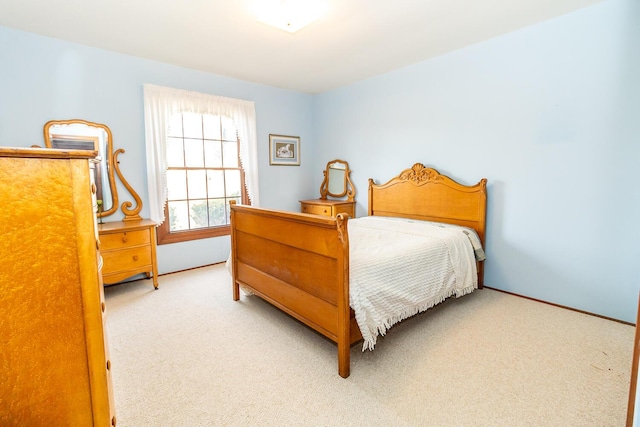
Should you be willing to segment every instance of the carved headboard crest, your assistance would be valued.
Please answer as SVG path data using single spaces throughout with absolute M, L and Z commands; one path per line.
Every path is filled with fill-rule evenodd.
M 402 180 L 410 181 L 418 185 L 430 181 L 437 181 L 442 180 L 443 177 L 436 170 L 431 168 L 426 168 L 422 163 L 415 163 L 411 169 L 406 169 L 399 175 L 399 179 Z

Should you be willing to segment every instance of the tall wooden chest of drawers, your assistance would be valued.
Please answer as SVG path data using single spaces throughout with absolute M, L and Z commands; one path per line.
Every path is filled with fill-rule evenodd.
M 116 424 L 111 378 L 111 364 L 106 337 L 106 309 L 101 279 L 94 197 L 95 188 L 90 177 L 90 156 L 97 152 L 0 147 L 0 426 L 108 426 Z

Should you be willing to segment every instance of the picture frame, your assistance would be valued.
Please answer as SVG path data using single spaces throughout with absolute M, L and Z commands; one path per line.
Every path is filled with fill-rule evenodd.
M 274 134 L 269 134 L 269 159 L 270 165 L 299 166 L 300 164 L 300 137 Z

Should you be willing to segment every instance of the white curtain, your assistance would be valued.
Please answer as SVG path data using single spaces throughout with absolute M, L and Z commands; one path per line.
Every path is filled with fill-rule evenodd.
M 150 218 L 160 224 L 164 221 L 164 208 L 167 198 L 167 188 L 166 173 L 167 169 L 166 148 L 166 134 L 170 118 L 177 113 L 188 112 L 229 117 L 233 119 L 237 127 L 240 144 L 240 160 L 245 173 L 245 182 L 249 198 L 252 205 L 259 206 L 258 187 L 257 139 L 256 130 L 255 102 L 217 96 L 195 92 L 145 84 L 144 89 L 145 136 L 146 146 Z

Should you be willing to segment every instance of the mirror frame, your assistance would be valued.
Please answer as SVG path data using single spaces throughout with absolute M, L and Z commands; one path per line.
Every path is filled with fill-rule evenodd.
M 349 202 L 353 202 L 355 198 L 355 188 L 350 178 L 351 171 L 349 168 L 348 162 L 339 159 L 335 159 L 327 163 L 326 168 L 323 172 L 324 176 L 320 189 L 321 199 L 326 200 L 328 196 L 338 198 L 346 196 Z M 329 190 L 330 170 L 335 163 L 345 166 L 338 169 L 345 171 L 344 182 L 344 186 L 343 184 L 344 191 L 340 193 L 331 193 Z
M 103 166 L 106 166 L 110 192 L 111 194 L 112 204 L 108 210 L 100 210 L 96 213 L 97 217 L 105 217 L 111 215 L 117 211 L 119 202 L 115 180 L 114 171 L 114 156 L 112 136 L 111 130 L 106 125 L 87 121 L 79 119 L 73 119 L 69 120 L 54 120 L 48 121 L 43 127 L 45 146 L 47 148 L 54 148 L 51 139 L 51 128 L 55 126 L 84 125 L 91 127 L 102 129 L 106 134 L 106 153 L 104 153 L 104 162 Z M 62 136 L 62 132 L 56 132 L 55 135 Z M 73 137 L 68 138 L 73 140 Z M 99 154 L 101 154 L 98 149 Z
M 142 219 L 139 213 L 142 208 L 142 200 L 123 176 L 120 170 L 118 156 L 126 151 L 123 149 L 113 150 L 113 139 L 111 131 L 109 127 L 103 124 L 88 121 L 80 119 L 72 119 L 70 120 L 51 120 L 46 123 L 43 128 L 45 144 L 46 148 L 54 148 L 52 144 L 50 131 L 51 127 L 58 125 L 72 125 L 76 124 L 103 129 L 106 133 L 107 137 L 105 159 L 103 159 L 106 163 L 109 186 L 111 192 L 112 204 L 108 210 L 97 211 L 96 215 L 99 219 L 113 214 L 118 211 L 119 197 L 115 177 L 116 173 L 120 181 L 135 200 L 135 205 L 130 201 L 126 201 L 122 203 L 121 209 L 124 216 L 123 221 L 138 220 Z M 59 132 L 54 135 L 61 135 Z

